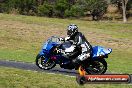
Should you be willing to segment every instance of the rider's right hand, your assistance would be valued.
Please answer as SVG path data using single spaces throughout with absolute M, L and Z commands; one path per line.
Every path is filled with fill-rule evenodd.
M 60 36 L 59 41 L 64 41 L 65 39 L 61 37 Z

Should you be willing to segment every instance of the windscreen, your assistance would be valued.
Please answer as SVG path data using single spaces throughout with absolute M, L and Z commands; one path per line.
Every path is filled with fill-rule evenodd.
M 50 37 L 43 45 L 43 49 L 47 49 L 46 48 L 49 43 L 60 43 L 59 38 L 60 37 L 54 36 Z
M 59 43 L 59 37 L 53 36 L 50 38 L 50 42 L 54 42 Z

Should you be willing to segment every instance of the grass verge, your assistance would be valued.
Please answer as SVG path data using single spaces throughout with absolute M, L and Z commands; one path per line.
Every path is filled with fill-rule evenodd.
M 0 88 L 63 88 L 61 87 L 66 88 L 100 88 L 104 87 L 109 88 L 131 88 L 131 85 L 123 84 L 87 84 L 83 86 L 78 85 L 76 82 L 76 78 L 74 77 L 70 77 L 62 75 L 54 74 L 50 74 L 42 72 L 42 73 L 37 72 L 33 71 L 30 71 L 20 70 L 12 68 L 0 67 Z

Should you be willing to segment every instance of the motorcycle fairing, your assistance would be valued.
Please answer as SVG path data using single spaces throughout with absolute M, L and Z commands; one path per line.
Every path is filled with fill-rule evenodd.
M 112 49 L 110 48 L 105 48 L 101 46 L 94 46 L 92 47 L 93 49 L 93 54 L 92 58 L 94 59 L 99 57 L 100 56 L 106 56 L 112 52 Z
M 51 55 L 50 56 L 50 51 L 53 47 L 58 45 L 58 43 L 54 42 L 49 41 L 51 40 L 47 40 L 43 45 L 42 49 L 39 54 L 44 56 L 45 57 L 45 61 L 43 62 L 47 62 L 49 58 Z

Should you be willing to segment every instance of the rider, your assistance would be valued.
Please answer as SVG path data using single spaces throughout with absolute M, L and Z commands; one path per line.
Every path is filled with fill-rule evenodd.
M 82 50 L 80 55 L 77 55 L 79 56 L 75 59 L 73 61 L 75 65 L 78 65 L 83 61 L 89 58 L 90 58 L 92 50 L 92 46 L 90 44 L 86 39 L 84 35 L 80 32 L 78 32 L 78 28 L 77 25 L 73 24 L 70 24 L 67 29 L 67 33 L 68 37 L 65 38 L 65 41 L 72 41 L 74 46 L 81 47 L 81 51 Z M 70 49 L 72 46 L 69 48 Z

